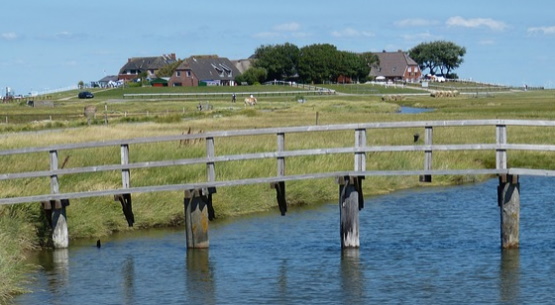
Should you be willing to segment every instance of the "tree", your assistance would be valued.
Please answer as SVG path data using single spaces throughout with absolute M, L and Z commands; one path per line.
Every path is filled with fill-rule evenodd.
M 420 43 L 409 51 L 409 56 L 418 63 L 422 71 L 423 70 L 428 69 L 430 74 L 435 75 L 439 71 L 440 74 L 449 76 L 454 69 L 458 68 L 463 61 L 463 57 L 466 53 L 466 49 L 455 44 L 456 43 L 445 41 L 434 41 L 436 42 Z
M 336 79 L 340 72 L 339 70 L 340 54 L 336 47 L 330 44 L 315 44 L 307 46 L 300 49 L 298 68 L 299 76 L 303 82 L 310 83 L 322 83 Z
M 254 67 L 263 68 L 267 71 L 267 79 L 272 80 L 286 80 L 291 79 L 297 76 L 297 67 L 299 52 L 299 48 L 291 43 L 286 43 L 281 45 L 271 45 L 261 46 L 255 50 L 254 56 L 256 60 L 254 62 Z
M 368 75 L 370 71 L 370 67 L 367 63 L 366 57 L 364 55 L 351 52 L 343 51 L 339 51 L 339 64 L 336 71 L 334 79 L 336 79 L 341 75 L 349 77 L 354 80 L 355 79 L 364 81 Z
M 236 77 L 235 81 L 240 84 L 244 82 L 245 82 L 251 85 L 264 82 L 267 78 L 267 73 L 266 69 L 262 68 L 255 67 L 251 67 L 242 74 Z

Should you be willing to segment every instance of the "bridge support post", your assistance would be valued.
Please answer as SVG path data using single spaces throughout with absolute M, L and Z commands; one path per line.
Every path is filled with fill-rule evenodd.
M 498 196 L 498 204 L 500 208 L 501 236 L 501 247 L 504 249 L 519 248 L 519 233 L 520 211 L 520 185 L 517 175 L 502 175 L 499 177 Z
M 194 189 L 194 190 L 185 190 L 184 206 L 185 214 L 185 223 L 187 246 L 188 249 L 195 249 L 208 248 L 209 246 L 208 231 L 208 221 L 214 219 L 214 211 L 212 207 L 211 197 L 215 190 L 207 189 L 209 190 Z
M 69 200 L 64 199 L 62 200 L 54 200 L 42 202 L 42 206 L 51 229 L 51 238 L 52 246 L 57 249 L 63 249 L 68 248 L 69 244 L 69 238 L 67 221 L 66 212 L 66 208 L 69 204 Z
M 355 248 L 359 248 L 360 244 L 359 237 L 359 210 L 362 208 L 360 202 L 361 193 L 357 190 L 360 189 L 361 184 L 359 180 L 360 177 L 338 177 L 339 191 L 340 224 L 341 245 L 342 249 Z

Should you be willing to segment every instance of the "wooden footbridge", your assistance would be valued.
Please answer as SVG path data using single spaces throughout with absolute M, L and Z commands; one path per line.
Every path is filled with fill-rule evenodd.
M 23 179 L 49 179 L 50 191 L 41 194 L 39 188 L 31 195 L 0 198 L 0 204 L 16 204 L 30 202 L 40 202 L 52 226 L 52 241 L 54 247 L 63 248 L 68 246 L 68 228 L 66 220 L 66 210 L 71 199 L 102 196 L 112 196 L 121 203 L 127 221 L 131 227 L 134 221 L 131 194 L 145 192 L 184 191 L 184 202 L 187 244 L 189 248 L 208 248 L 208 220 L 214 217 L 212 198 L 218 188 L 252 184 L 269 184 L 275 189 L 278 205 L 282 216 L 287 212 L 286 191 L 286 182 L 311 179 L 334 178 L 339 187 L 340 231 L 342 248 L 359 247 L 359 211 L 365 205 L 362 184 L 365 177 L 386 176 L 416 176 L 423 182 L 431 182 L 433 175 L 491 175 L 499 177 L 498 196 L 501 226 L 501 247 L 506 248 L 519 247 L 520 184 L 518 180 L 520 175 L 555 176 L 554 170 L 508 167 L 508 153 L 512 151 L 537 152 L 555 152 L 555 144 L 508 143 L 508 127 L 519 131 L 529 128 L 537 134 L 555 126 L 555 121 L 505 120 L 465 120 L 455 121 L 376 122 L 356 124 L 307 126 L 223 131 L 155 137 L 55 145 L 43 147 L 30 147 L 0 151 L 0 164 L 17 154 L 49 154 L 49 169 L 43 170 L 15 172 L 0 172 L 0 183 L 8 183 Z M 132 187 L 131 174 L 132 170 L 167 167 L 188 166 L 202 164 L 206 166 L 206 180 L 202 182 Z M 171 141 L 195 141 L 205 141 L 205 155 L 199 158 L 171 159 L 140 162 L 131 162 L 132 146 L 145 144 L 156 145 Z M 329 172 L 316 172 L 293 175 L 286 175 L 286 159 L 298 157 L 331 155 L 350 154 L 354 159 L 352 170 Z M 91 166 L 67 168 L 61 166 L 57 155 L 60 151 L 85 149 L 100 147 L 113 147 L 120 150 L 121 164 L 96 164 Z M 437 152 L 460 152 L 464 151 L 489 151 L 495 155 L 495 168 L 476 168 L 454 169 L 433 167 L 433 155 Z M 59 176 L 92 175 L 105 171 L 121 172 L 121 188 L 61 192 Z M 217 180 L 217 164 L 227 162 L 266 159 L 275 159 L 276 171 L 268 170 L 268 177 L 245 177 L 234 180 Z M 325 133 L 329 132 L 353 133 L 353 146 L 344 147 L 319 147 L 297 150 L 286 150 L 286 135 L 299 134 L 303 137 L 311 137 L 313 133 Z M 256 141 L 256 136 L 276 136 L 275 149 L 268 151 L 227 155 L 216 155 L 216 142 L 225 138 L 241 137 L 242 141 Z M 422 165 L 420 169 L 399 168 L 384 170 L 367 168 L 367 160 L 373 153 L 408 153 L 415 153 Z M 411 139 L 402 145 L 372 145 L 367 142 L 368 133 L 374 136 L 384 129 L 404 130 L 410 132 Z M 477 128 L 483 133 L 491 135 L 491 143 L 457 143 L 457 134 L 476 132 Z M 451 143 L 434 144 L 433 132 L 439 129 L 456 129 L 452 136 L 448 137 Z

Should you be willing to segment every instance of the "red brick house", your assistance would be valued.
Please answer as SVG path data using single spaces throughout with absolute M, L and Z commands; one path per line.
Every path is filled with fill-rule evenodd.
M 236 66 L 228 58 L 219 57 L 216 55 L 210 55 L 208 56 L 192 56 L 186 59 L 178 66 L 168 82 L 168 86 L 200 86 L 198 84 L 212 86 L 235 86 L 235 77 L 241 74 L 240 73 Z
M 156 72 L 161 68 L 169 64 L 177 62 L 175 53 L 170 54 L 166 55 L 151 57 L 139 57 L 129 58 L 127 63 L 121 68 L 118 75 L 118 79 L 126 81 L 136 79 L 141 73 L 146 72 L 147 74 L 147 78 L 156 78 Z
M 422 76 L 422 72 L 419 67 L 419 65 L 404 52 L 400 51 L 394 52 L 384 52 L 374 53 L 379 58 L 379 64 L 372 67 L 369 76 L 374 79 L 378 80 L 395 81 L 418 82 Z

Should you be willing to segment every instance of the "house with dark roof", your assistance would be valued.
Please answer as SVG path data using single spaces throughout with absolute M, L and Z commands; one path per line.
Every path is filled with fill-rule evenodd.
M 114 75 L 108 75 L 96 82 L 96 85 L 102 88 L 105 88 L 113 86 L 118 82 L 118 76 Z
M 218 86 L 235 86 L 234 78 L 240 74 L 240 73 L 236 66 L 227 58 L 219 57 L 216 55 L 209 55 L 207 56 L 192 56 L 186 59 L 176 68 L 169 81 L 169 86 L 197 86 L 201 85 Z
M 397 81 L 415 82 L 419 81 L 422 75 L 422 71 L 420 69 L 418 64 L 404 52 L 400 51 L 394 52 L 388 52 L 384 51 L 383 52 L 373 53 L 379 58 L 379 64 L 372 66 L 369 76 L 374 79 L 378 80 Z
M 163 67 L 169 64 L 175 63 L 177 61 L 175 53 L 165 55 L 149 57 L 137 57 L 129 58 L 127 63 L 122 66 L 120 70 L 118 75 L 118 79 L 127 81 L 135 79 L 142 73 L 147 72 L 147 78 L 152 79 L 156 78 L 156 72 Z

